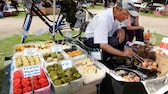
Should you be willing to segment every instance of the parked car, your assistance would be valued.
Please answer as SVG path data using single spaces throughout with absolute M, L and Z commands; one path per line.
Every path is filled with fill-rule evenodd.
M 155 10 L 157 11 L 161 11 L 165 10 L 165 6 L 159 6 L 158 8 L 157 6 Z
M 17 9 L 13 6 L 9 4 L 5 4 L 4 8 L 3 9 L 4 16 L 12 16 L 17 15 Z

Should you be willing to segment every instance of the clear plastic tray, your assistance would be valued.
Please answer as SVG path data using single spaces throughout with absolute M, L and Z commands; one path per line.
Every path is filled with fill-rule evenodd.
M 37 47 L 40 52 L 44 50 L 50 50 L 51 48 L 51 46 L 56 45 L 54 41 L 50 40 L 47 41 L 35 43 L 37 44 Z
M 25 66 L 38 65 L 43 66 L 42 56 L 38 53 L 36 53 L 36 54 L 31 56 L 27 55 L 24 55 L 24 53 L 17 53 L 19 54 L 14 54 L 13 59 L 13 64 L 15 69 L 20 68 L 27 67 Z M 21 64 L 17 65 L 16 65 L 16 62 Z M 24 65 L 23 64 L 23 63 L 29 63 Z M 20 59 L 17 61 L 16 58 Z M 29 57 L 31 57 L 35 58 L 33 59 Z M 24 59 L 25 61 L 26 62 L 23 61 Z M 26 57 L 26 61 L 25 59 Z M 36 60 L 37 59 L 39 60 Z
M 83 53 L 80 55 L 76 55 L 78 56 L 71 57 L 67 55 L 67 56 L 73 60 L 74 61 L 81 59 L 86 58 L 88 54 L 87 53 L 86 51 L 77 45 L 73 44 L 68 44 L 71 46 L 76 46 L 76 49 L 81 51 Z M 65 51 L 65 49 L 63 50 Z M 66 53 L 67 52 L 65 52 L 65 53 Z
M 63 84 L 59 85 L 56 86 L 53 81 L 52 81 L 48 71 L 47 72 L 48 76 L 52 85 L 52 89 L 54 90 L 54 94 L 70 94 L 70 93 L 80 89 L 83 87 L 83 78 L 81 77 L 77 79 Z M 54 64 L 50 64 L 45 67 L 47 71 L 47 66 L 55 64 L 53 63 Z
M 33 91 L 31 91 L 23 94 L 32 94 L 33 93 L 34 94 L 51 94 L 51 83 L 50 83 L 48 78 L 46 74 L 44 69 L 42 68 L 41 68 L 44 72 L 46 77 L 49 84 L 48 86 L 40 88 L 36 90 L 34 90 L 34 93 L 33 92 Z M 22 71 L 21 69 L 17 69 L 12 72 L 11 82 L 10 86 L 11 90 L 10 94 L 14 94 L 13 89 L 13 88 L 14 80 L 13 82 L 14 76 L 14 72 L 19 70 L 19 71 L 23 72 Z
M 84 80 L 84 84 L 87 84 L 101 80 L 104 78 L 106 73 L 105 70 L 103 70 L 94 64 L 96 62 L 94 61 L 89 58 L 82 58 L 84 59 L 75 60 L 77 61 L 73 62 L 75 66 L 82 75 L 82 76 Z
M 37 45 L 34 43 L 28 43 L 24 44 L 16 44 L 14 47 L 14 53 L 18 53 L 23 52 L 25 48 L 37 48 Z
M 44 67 L 51 64 L 57 63 L 68 58 L 68 57 L 65 53 L 64 51 L 59 52 L 63 57 L 63 59 L 61 60 L 57 60 L 54 62 L 55 61 L 48 62 L 50 61 L 45 60 L 43 55 L 49 53 L 54 53 L 58 54 L 58 53 L 46 50 L 41 53 L 42 59 L 44 63 Z M 56 59 L 56 58 L 55 57 L 55 59 Z
M 81 78 L 76 80 L 69 82 L 71 83 L 67 83 L 57 86 L 56 87 L 52 81 L 51 80 L 52 86 L 53 91 L 54 89 L 54 94 L 70 94 L 70 93 L 78 90 L 82 88 L 83 86 L 83 79 Z

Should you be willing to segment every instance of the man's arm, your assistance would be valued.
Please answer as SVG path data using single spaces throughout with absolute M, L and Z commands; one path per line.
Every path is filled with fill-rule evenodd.
M 128 48 L 122 51 L 119 50 L 113 47 L 106 43 L 100 43 L 100 48 L 111 54 L 117 55 L 120 56 L 132 56 L 133 54 L 133 50 L 132 52 L 131 48 Z
M 125 28 L 128 30 L 140 30 L 138 29 L 144 30 L 144 27 L 139 25 L 139 16 L 136 16 L 135 19 L 135 23 L 134 21 L 133 25 L 129 25 Z

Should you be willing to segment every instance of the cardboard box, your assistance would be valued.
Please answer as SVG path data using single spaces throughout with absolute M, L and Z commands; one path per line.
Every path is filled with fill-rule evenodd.
M 52 15 L 53 13 L 53 8 L 45 8 L 46 12 L 46 15 Z M 58 14 L 58 10 L 59 9 L 55 8 L 55 13 Z
M 45 16 L 46 14 L 46 9 L 45 8 L 41 8 L 40 10 Z M 34 13 L 33 11 L 33 15 L 37 15 Z
M 159 67 L 159 68 L 161 72 L 158 76 L 159 77 L 165 76 L 168 72 L 168 65 L 167 60 L 168 62 L 168 56 L 164 56 L 159 54 L 156 54 L 156 59 L 157 57 L 156 62 L 158 63 Z

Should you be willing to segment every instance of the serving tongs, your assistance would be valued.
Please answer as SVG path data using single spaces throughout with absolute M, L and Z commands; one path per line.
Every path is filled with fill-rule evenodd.
M 142 63 L 143 61 L 144 63 L 144 59 L 136 53 L 134 51 L 134 55 L 133 56 Z

